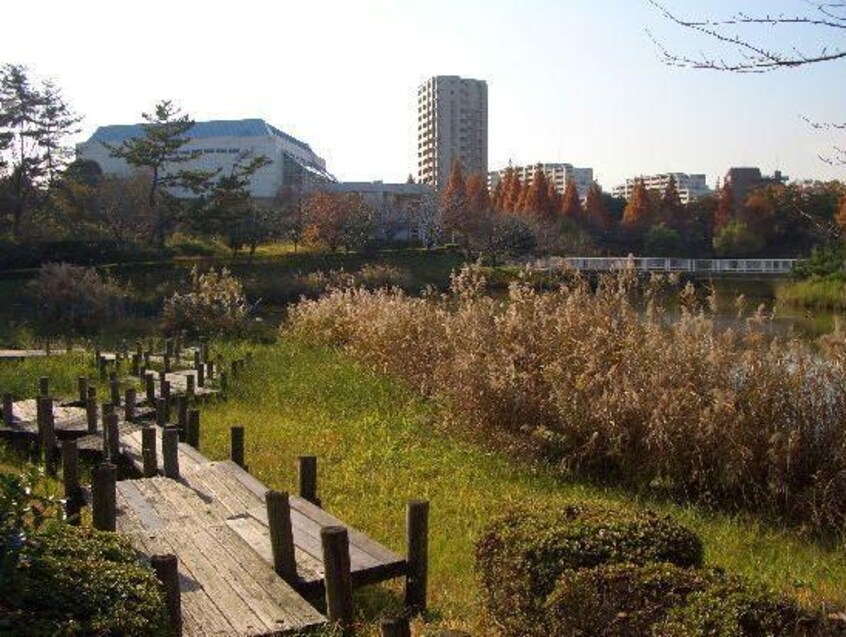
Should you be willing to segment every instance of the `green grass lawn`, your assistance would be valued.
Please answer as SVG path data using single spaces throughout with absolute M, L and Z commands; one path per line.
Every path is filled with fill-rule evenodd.
M 247 462 L 253 474 L 271 488 L 295 490 L 297 455 L 319 455 L 319 492 L 326 509 L 397 551 L 404 549 L 404 506 L 407 499 L 421 497 L 431 500 L 430 579 L 431 621 L 438 625 L 467 628 L 474 636 L 491 634 L 478 600 L 473 564 L 473 543 L 487 521 L 507 508 L 533 499 L 553 506 L 577 498 L 633 503 L 634 495 L 559 478 L 551 469 L 509 460 L 504 454 L 484 449 L 440 430 L 435 409 L 384 375 L 369 373 L 341 354 L 285 341 L 259 351 L 249 372 L 227 400 L 204 410 L 202 451 L 215 458 L 227 458 L 229 426 L 240 423 L 246 427 Z M 695 508 L 658 504 L 652 507 L 670 513 L 702 535 L 709 564 L 736 570 L 785 591 L 797 592 L 805 598 L 828 597 L 842 604 L 846 599 L 841 585 L 846 575 L 846 559 L 841 551 L 830 550 L 799 536 L 796 532 L 771 528 L 753 520 L 705 513 Z M 397 587 L 376 591 L 359 598 L 364 619 L 372 622 L 398 605 Z
M 239 423 L 246 427 L 246 459 L 252 473 L 269 487 L 294 491 L 296 482 L 296 457 L 310 453 L 319 456 L 319 493 L 326 509 L 400 553 L 404 551 L 404 510 L 407 499 L 426 498 L 431 501 L 430 537 L 430 624 L 464 629 L 476 636 L 496 634 L 486 622 L 478 597 L 473 561 L 473 543 L 486 523 L 507 508 L 533 499 L 554 507 L 573 498 L 645 504 L 632 494 L 559 478 L 552 469 L 509 459 L 504 453 L 491 451 L 444 430 L 435 408 L 390 378 L 366 371 L 342 354 L 284 340 L 275 345 L 257 349 L 253 364 L 230 392 L 229 400 L 216 402 L 203 409 L 202 451 L 213 458 L 228 458 L 228 427 Z M 708 564 L 732 569 L 808 599 L 823 597 L 845 604 L 846 558 L 841 551 L 826 548 L 792 531 L 769 527 L 753 518 L 710 514 L 694 508 L 652 503 L 652 507 L 671 514 L 703 536 Z M 95 375 L 90 357 L 73 354 L 56 358 L 0 363 L 0 392 L 11 391 L 18 397 L 34 396 L 39 375 L 50 376 L 55 395 L 74 395 L 77 375 Z M 379 616 L 396 612 L 401 606 L 401 583 L 366 588 L 356 599 L 364 635 L 376 635 Z M 247 345 L 215 346 L 228 358 L 244 355 Z

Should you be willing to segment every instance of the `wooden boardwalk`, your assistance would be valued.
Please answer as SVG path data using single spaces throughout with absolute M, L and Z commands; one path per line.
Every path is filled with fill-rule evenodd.
M 178 447 L 180 481 L 200 497 L 194 512 L 196 519 L 221 520 L 271 566 L 273 561 L 265 498 L 268 488 L 232 461 L 211 461 L 188 444 L 180 443 Z M 324 587 L 323 556 L 319 529 L 329 526 L 342 526 L 347 528 L 349 536 L 352 583 L 356 587 L 406 575 L 407 570 L 406 560 L 303 498 L 291 495 L 289 499 L 298 579 L 291 584 L 298 590 L 307 595 L 318 595 Z M 121 437 L 121 450 L 139 472 L 143 471 L 141 432 L 136 431 Z M 161 429 L 156 431 L 158 466 L 163 466 Z
M 204 498 L 193 489 L 179 481 L 159 477 L 146 479 L 122 481 L 117 483 L 117 530 L 128 536 L 136 548 L 148 559 L 153 555 L 170 553 L 177 555 L 184 635 L 283 635 L 296 634 L 325 624 L 325 618 L 273 571 L 273 567 L 252 550 L 237 533 L 207 508 Z

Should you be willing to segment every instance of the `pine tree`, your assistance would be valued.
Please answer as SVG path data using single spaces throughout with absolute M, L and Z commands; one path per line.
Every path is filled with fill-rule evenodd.
M 562 198 L 561 213 L 564 218 L 579 222 L 584 219 L 584 215 L 579 196 L 574 179 L 570 178 L 566 180 L 565 190 Z
M 665 223 L 674 228 L 678 228 L 682 223 L 684 210 L 677 187 L 676 181 L 674 176 L 670 175 L 667 185 L 663 191 L 659 207 L 659 213 L 658 218 L 659 222 Z
M 734 197 L 733 188 L 727 180 L 719 191 L 717 207 L 714 214 L 714 222 L 713 226 L 715 235 L 725 227 L 734 217 Z
M 604 206 L 601 188 L 597 182 L 592 182 L 586 194 L 585 209 L 585 218 L 589 226 L 595 230 L 601 232 L 608 230 L 611 224 L 609 216 Z
M 652 220 L 651 199 L 642 179 L 637 179 L 632 194 L 624 210 L 621 226 L 629 232 L 641 232 L 645 230 Z

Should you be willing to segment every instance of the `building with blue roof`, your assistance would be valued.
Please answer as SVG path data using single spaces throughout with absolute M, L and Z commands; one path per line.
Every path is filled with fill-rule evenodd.
M 326 162 L 312 150 L 310 146 L 260 119 L 198 121 L 185 135 L 190 140 L 180 151 L 197 157 L 178 165 L 177 169 L 219 171 L 223 173 L 230 171 L 238 158 L 248 154 L 267 157 L 271 162 L 256 172 L 250 183 L 251 196 L 258 198 L 273 198 L 284 189 L 307 191 L 322 183 L 334 182 L 335 178 L 326 170 Z M 130 139 L 144 136 L 142 124 L 100 126 L 88 140 L 77 145 L 77 158 L 96 161 L 106 175 L 130 176 L 134 168 L 121 159 L 112 156 L 109 146 L 117 146 Z

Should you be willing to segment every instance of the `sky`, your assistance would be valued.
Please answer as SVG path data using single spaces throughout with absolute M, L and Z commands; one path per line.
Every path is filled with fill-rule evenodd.
M 595 177 L 607 191 L 628 177 L 669 171 L 706 174 L 711 185 L 732 166 L 759 166 L 766 174 L 778 169 L 792 178 L 845 179 L 846 166 L 829 166 L 818 158 L 832 153 L 832 145 L 846 146 L 846 132 L 817 131 L 804 120 L 846 122 L 846 60 L 751 76 L 665 66 L 648 31 L 669 50 L 683 54 L 721 53 L 715 44 L 669 22 L 647 0 L 334 0 L 146 1 L 45 0 L 4 5 L 0 63 L 24 63 L 35 77 L 54 79 L 75 111 L 85 117 L 75 141 L 85 140 L 99 125 L 137 122 L 160 99 L 171 99 L 196 120 L 262 118 L 311 145 L 338 178 L 345 181 L 404 181 L 409 173 L 416 174 L 416 87 L 432 75 L 458 75 L 487 81 L 489 94 L 489 170 L 509 163 L 563 162 L 594 169 Z M 808 10 L 804 0 L 728 1 L 666 0 L 666 6 L 684 17 L 725 17 L 739 11 L 794 14 Z M 780 49 L 846 46 L 818 27 L 766 33 L 767 42 Z

